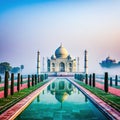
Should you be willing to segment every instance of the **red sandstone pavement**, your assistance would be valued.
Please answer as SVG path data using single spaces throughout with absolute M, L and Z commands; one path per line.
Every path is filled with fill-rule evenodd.
M 115 88 L 111 87 L 110 86 L 108 90 L 109 92 L 110 93 L 116 95 L 116 96 L 120 96 L 120 89 Z M 101 89 L 104 90 L 104 85 L 97 82 L 95 83 L 96 85 L 96 87 Z
M 25 89 L 23 88 L 27 88 L 27 83 L 23 84 L 22 83 L 22 87 L 20 84 L 20 90 Z M 4 91 L 0 91 L 0 98 L 3 98 L 4 96 Z M 14 86 L 14 92 L 17 92 L 17 86 Z M 8 95 L 10 95 L 10 89 L 8 89 Z M 31 83 L 30 82 L 30 84 L 31 84 Z
M 4 87 L 4 83 L 0 83 L 0 87 Z M 27 78 L 24 78 L 23 81 L 27 81 Z M 11 85 L 11 81 L 9 81 L 9 85 Z M 17 80 L 14 80 L 15 83 L 17 83 Z

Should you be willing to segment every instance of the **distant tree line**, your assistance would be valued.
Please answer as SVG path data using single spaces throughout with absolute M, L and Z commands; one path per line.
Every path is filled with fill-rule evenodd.
M 6 71 L 14 73 L 17 73 L 21 71 L 21 73 L 24 68 L 24 65 L 20 65 L 19 67 L 17 66 L 18 67 L 13 67 L 9 64 L 11 63 L 5 62 L 1 62 L 0 65 L 0 74 L 4 74 L 5 72 Z

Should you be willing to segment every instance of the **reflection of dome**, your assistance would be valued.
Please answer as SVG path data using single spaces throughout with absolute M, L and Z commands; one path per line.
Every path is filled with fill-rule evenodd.
M 68 94 L 65 92 L 56 92 L 55 95 L 56 99 L 61 103 L 65 101 L 68 97 Z
M 61 46 L 56 49 L 55 54 L 56 58 L 67 58 L 68 54 L 67 50 L 61 45 Z

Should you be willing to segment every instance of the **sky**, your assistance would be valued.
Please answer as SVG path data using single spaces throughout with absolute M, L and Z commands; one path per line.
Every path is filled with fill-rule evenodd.
M 43 70 L 42 65 L 42 60 L 44 56 L 45 59 L 55 53 L 55 50 L 59 47 L 61 43 L 74 58 L 79 57 L 80 59 L 80 71 L 83 71 L 84 65 L 84 50 L 86 49 L 88 52 L 88 62 L 89 72 L 97 72 L 97 73 L 101 72 L 108 71 L 107 69 L 103 70 L 98 63 L 104 60 L 108 56 L 120 62 L 120 4 L 120 0 L 0 0 L 0 62 L 8 61 L 12 66 L 20 66 L 22 63 L 25 67 L 23 73 L 25 74 L 32 73 L 36 73 L 36 64 L 37 52 L 39 49 L 41 57 L 41 71 Z M 111 70 L 111 72 L 118 72 L 119 74 L 120 69 L 118 70 Z

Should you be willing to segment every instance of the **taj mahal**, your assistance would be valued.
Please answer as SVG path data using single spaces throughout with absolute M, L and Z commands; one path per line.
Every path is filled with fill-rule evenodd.
M 56 49 L 55 54 L 52 55 L 50 60 L 49 58 L 47 61 L 47 68 L 48 72 L 76 72 L 76 59 L 73 59 L 69 53 L 68 55 L 68 51 L 64 48 L 62 44 Z
M 79 61 L 72 57 L 64 46 L 61 44 L 55 51 L 53 55 L 52 54 L 50 58 L 47 58 L 47 73 L 50 74 L 57 75 L 61 75 L 61 74 L 63 75 L 70 74 L 74 73 L 73 74 L 76 72 L 80 72 L 76 69 L 79 67 L 78 61 L 79 63 Z M 84 69 L 83 73 L 88 73 L 88 61 L 87 56 L 87 52 L 85 49 L 84 58 Z M 38 50 L 37 57 L 37 74 L 40 74 L 40 53 Z

